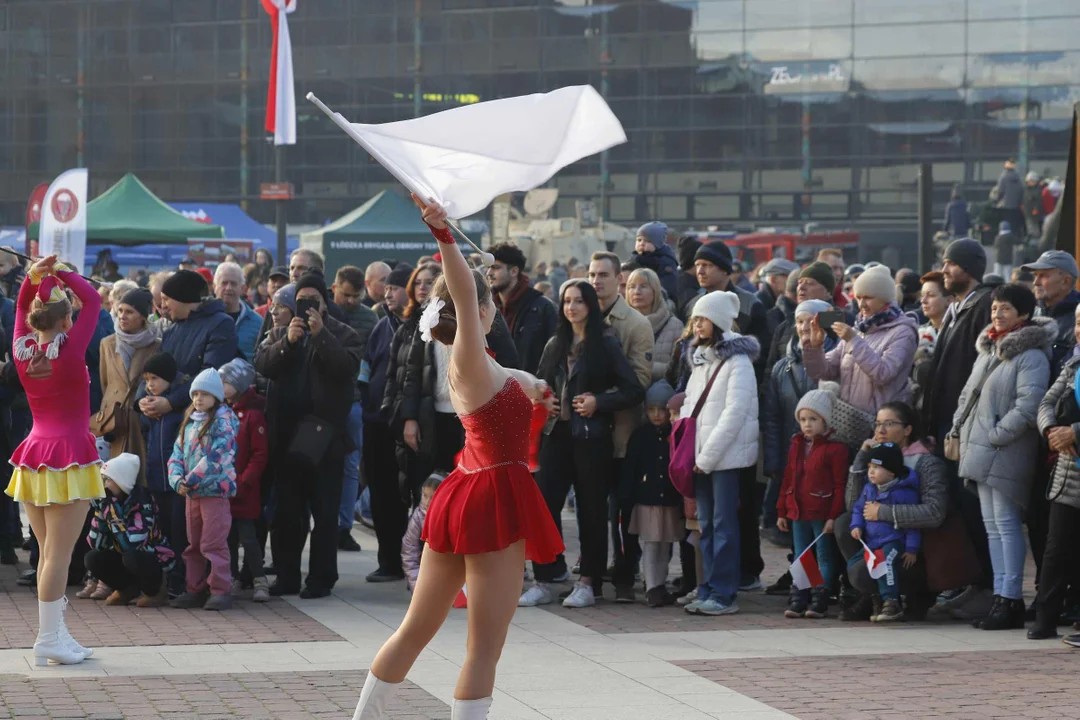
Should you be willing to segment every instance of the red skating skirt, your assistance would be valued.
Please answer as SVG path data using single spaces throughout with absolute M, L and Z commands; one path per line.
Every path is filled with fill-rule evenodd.
M 526 542 L 526 558 L 537 563 L 551 563 L 565 548 L 563 542 L 535 480 L 524 463 L 514 462 L 468 473 L 457 467 L 440 485 L 433 496 L 426 515 L 422 538 L 436 552 L 460 554 L 477 554 L 503 550 L 523 538 Z

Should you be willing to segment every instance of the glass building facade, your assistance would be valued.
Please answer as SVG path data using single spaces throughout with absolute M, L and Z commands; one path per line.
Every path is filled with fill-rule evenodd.
M 764 223 L 811 219 L 847 223 L 914 224 L 918 164 L 931 162 L 940 195 L 959 182 L 984 197 L 1006 158 L 1015 157 L 1020 168 L 1063 175 L 1073 103 L 1080 99 L 1080 2 L 1040 0 L 301 0 L 290 20 L 297 83 L 299 144 L 287 151 L 287 177 L 299 191 L 288 212 L 290 222 L 318 222 L 339 216 L 391 183 L 390 177 L 302 97 L 309 90 L 351 120 L 374 123 L 401 120 L 467 103 L 588 83 L 603 93 L 628 132 L 628 143 L 569 167 L 551 182 L 560 189 L 559 215 L 573 214 L 575 199 L 601 200 L 608 220 L 629 224 L 660 217 L 679 227 L 729 222 Z M 271 37 L 269 20 L 256 0 L 7 0 L 0 10 L 0 224 L 19 224 L 32 186 L 72 166 L 90 167 L 94 195 L 131 170 L 165 199 L 243 202 L 257 219 L 271 222 L 274 208 L 258 199 L 260 183 L 274 181 L 274 151 L 263 128 Z

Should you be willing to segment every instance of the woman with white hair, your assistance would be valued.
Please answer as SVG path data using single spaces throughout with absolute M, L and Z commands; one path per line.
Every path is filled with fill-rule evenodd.
M 654 336 L 654 347 L 652 357 L 652 383 L 663 379 L 677 343 L 682 335 L 684 327 L 682 322 L 672 313 L 665 301 L 659 277 L 652 269 L 640 268 L 633 271 L 628 278 L 626 288 L 626 297 L 628 304 L 649 320 Z

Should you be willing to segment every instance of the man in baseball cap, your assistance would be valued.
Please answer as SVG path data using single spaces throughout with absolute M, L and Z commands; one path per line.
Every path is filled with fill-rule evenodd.
M 1021 269 L 1034 273 L 1034 291 L 1039 302 L 1035 315 L 1053 319 L 1057 325 L 1058 332 L 1052 354 L 1051 376 L 1057 378 L 1067 353 L 1071 350 L 1075 319 L 1075 311 L 1080 301 L 1080 293 L 1075 288 L 1080 271 L 1076 260 L 1071 253 L 1060 250 L 1049 250 L 1041 255 L 1035 262 L 1024 265 Z
M 799 270 L 799 266 L 794 262 L 781 258 L 772 258 L 758 273 L 761 287 L 757 294 L 758 299 L 764 304 L 767 310 L 774 307 L 778 299 L 784 295 L 788 278 L 790 274 Z

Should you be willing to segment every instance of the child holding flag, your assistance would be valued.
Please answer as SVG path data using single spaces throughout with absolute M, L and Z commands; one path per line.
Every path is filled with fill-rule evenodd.
M 867 502 L 876 502 L 885 505 L 916 505 L 919 501 L 918 477 L 915 472 L 905 466 L 902 450 L 897 444 L 885 442 L 872 445 L 869 450 L 867 475 L 870 481 L 864 488 L 852 511 L 851 536 L 864 544 L 865 557 L 871 577 L 877 580 L 879 593 L 874 596 L 874 609 L 870 618 L 872 622 L 890 622 L 903 618 L 903 610 L 900 604 L 899 581 L 894 568 L 896 559 L 902 552 L 904 568 L 911 568 L 915 563 L 921 543 L 921 532 L 916 529 L 897 530 L 891 523 L 882 521 L 867 521 L 864 517 L 864 508 Z
M 844 495 L 849 459 L 848 446 L 830 439 L 834 395 L 826 390 L 818 389 L 807 392 L 798 402 L 795 415 L 801 431 L 792 438 L 777 506 L 777 527 L 784 532 L 792 531 L 796 559 L 791 569 L 793 580 L 789 606 L 785 613 L 788 618 L 823 618 L 827 615 L 830 582 L 838 576 L 837 552 L 832 536 L 834 520 L 844 511 Z M 816 560 L 810 550 L 816 548 Z

